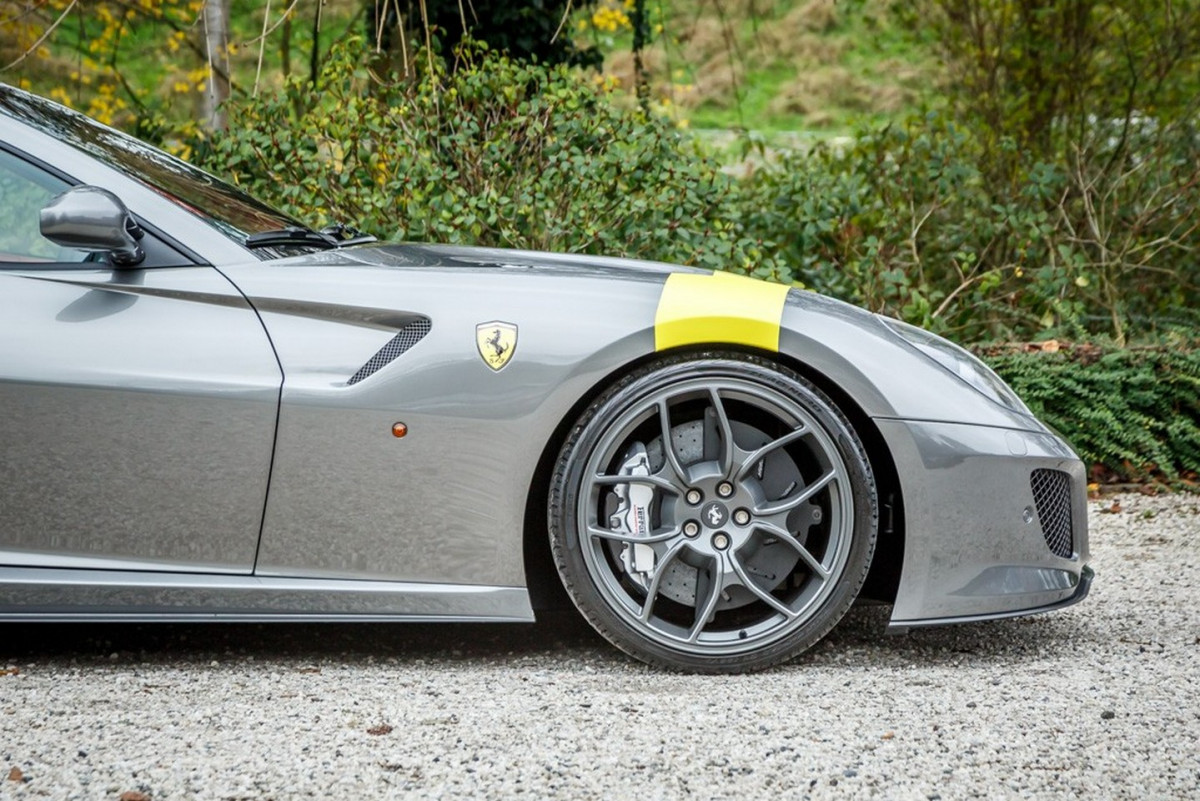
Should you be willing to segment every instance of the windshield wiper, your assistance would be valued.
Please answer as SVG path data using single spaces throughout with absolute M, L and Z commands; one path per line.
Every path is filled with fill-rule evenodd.
M 310 245 L 326 249 L 338 248 L 341 243 L 335 238 L 328 234 L 297 226 L 290 226 L 281 229 L 262 232 L 249 235 L 245 241 L 245 246 L 249 248 L 277 246 L 282 245 Z
M 373 242 L 377 239 L 343 223 L 336 223 L 317 231 L 298 226 L 289 226 L 281 229 L 257 233 L 247 236 L 245 243 L 246 247 L 250 248 L 286 245 L 309 245 L 325 249 L 330 249 Z

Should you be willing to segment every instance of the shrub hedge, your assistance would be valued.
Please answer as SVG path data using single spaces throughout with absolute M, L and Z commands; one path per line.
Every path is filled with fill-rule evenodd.
M 434 59 L 415 59 L 425 70 L 409 77 L 373 75 L 364 65 L 364 53 L 352 44 L 331 54 L 318 89 L 304 81 L 291 81 L 283 92 L 231 105 L 229 131 L 191 150 L 199 162 L 299 217 L 342 221 L 386 239 L 432 240 L 453 243 L 617 255 L 677 262 L 779 278 L 762 243 L 747 237 L 737 209 L 738 188 L 709 157 L 665 120 L 618 108 L 597 89 L 564 66 L 544 67 L 517 61 L 473 43 L 460 47 L 453 65 Z
M 1193 123 L 1129 133 L 1116 153 L 1103 142 L 1066 160 L 1026 163 L 1022 180 L 997 188 L 987 175 L 988 158 L 973 132 L 934 113 L 876 131 L 864 130 L 849 143 L 819 146 L 809 153 L 794 153 L 753 177 L 743 193 L 747 235 L 778 242 L 772 252 L 781 272 L 811 287 L 962 340 L 1111 337 L 1119 343 L 1159 332 L 1164 326 L 1197 325 L 1200 305 L 1200 216 L 1200 132 Z M 1144 138 L 1130 156 L 1130 138 Z
M 1144 130 L 1149 140 L 1130 157 L 1128 131 L 1120 153 L 1082 152 L 1072 164 L 1034 163 L 1003 193 L 985 178 L 984 152 L 970 131 L 932 115 L 783 157 L 743 179 L 735 179 L 670 123 L 611 103 L 593 83 L 568 69 L 517 62 L 475 44 L 460 47 L 452 64 L 422 55 L 420 72 L 406 76 L 374 74 L 366 48 L 350 43 L 331 54 L 318 89 L 304 81 L 291 81 L 283 92 L 236 100 L 229 107 L 230 130 L 207 139 L 181 142 L 199 163 L 313 224 L 342 221 L 386 239 L 405 239 L 630 256 L 736 271 L 818 290 L 968 342 L 1107 338 L 1118 346 L 1068 348 L 1056 354 L 984 349 L 988 358 L 1038 412 L 1074 442 L 1083 456 L 1125 478 L 1185 477 L 1200 470 L 1200 351 L 1177 343 L 1195 341 L 1195 334 L 1164 340 L 1163 329 L 1200 330 L 1200 291 L 1195 258 L 1200 249 L 1200 136 L 1194 129 Z M 1122 348 L 1128 338 L 1148 338 L 1176 344 L 1152 348 Z
M 1116 478 L 1135 481 L 1182 480 L 1195 486 L 1200 469 L 1200 349 L 1193 343 L 1178 341 L 1169 344 L 1129 347 L 1083 344 L 1045 349 L 1037 345 L 976 347 L 977 352 L 1012 386 L 1038 416 L 1068 439 L 1086 462 L 1105 469 L 1092 471 L 1096 479 Z

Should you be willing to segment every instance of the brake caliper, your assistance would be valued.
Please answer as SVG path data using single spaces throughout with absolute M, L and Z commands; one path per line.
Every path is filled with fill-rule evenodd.
M 654 496 L 654 489 L 650 484 L 632 483 L 614 485 L 614 491 L 619 501 L 617 509 L 609 518 L 610 529 L 637 537 L 650 535 L 651 529 L 650 514 Z M 644 586 L 653 570 L 655 563 L 655 552 L 649 544 L 632 543 L 624 545 L 621 552 L 621 559 L 629 575 Z M 626 453 L 618 474 L 628 476 L 649 476 L 651 472 L 648 453 L 644 443 L 635 442 Z

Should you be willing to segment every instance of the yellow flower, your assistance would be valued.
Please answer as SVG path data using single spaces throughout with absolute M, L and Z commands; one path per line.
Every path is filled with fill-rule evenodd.
M 591 19 L 592 25 L 598 30 L 609 33 L 614 33 L 622 29 L 631 29 L 632 25 L 627 15 L 620 9 L 608 7 L 601 7 L 594 12 Z

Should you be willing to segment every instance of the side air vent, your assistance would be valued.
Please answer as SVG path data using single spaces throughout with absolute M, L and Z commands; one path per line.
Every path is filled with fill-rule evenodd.
M 348 385 L 356 384 L 374 373 L 391 362 L 412 347 L 431 331 L 431 322 L 428 318 L 418 317 L 404 326 L 400 331 L 360 368 L 348 381 Z
M 1069 559 L 1073 555 L 1070 479 L 1069 475 L 1063 471 L 1048 469 L 1035 469 L 1031 475 L 1030 481 L 1038 518 L 1046 544 L 1055 555 Z

